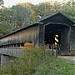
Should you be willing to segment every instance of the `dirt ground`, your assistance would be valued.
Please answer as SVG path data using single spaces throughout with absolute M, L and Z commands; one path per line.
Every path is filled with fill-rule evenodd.
M 75 56 L 58 56 L 58 58 L 66 59 L 67 60 L 74 61 L 75 63 Z

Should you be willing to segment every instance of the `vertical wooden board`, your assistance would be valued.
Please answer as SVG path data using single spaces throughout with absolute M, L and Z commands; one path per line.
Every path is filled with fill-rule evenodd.
M 45 25 L 41 24 L 39 26 L 39 46 L 43 46 L 44 44 L 44 26 Z
M 70 46 L 72 50 L 75 50 L 75 27 L 71 27 L 71 31 L 70 42 Z
M 61 50 L 65 52 L 69 51 L 68 50 L 69 38 L 70 37 L 69 34 L 69 28 L 65 28 L 67 29 L 63 29 L 63 31 L 61 33 Z

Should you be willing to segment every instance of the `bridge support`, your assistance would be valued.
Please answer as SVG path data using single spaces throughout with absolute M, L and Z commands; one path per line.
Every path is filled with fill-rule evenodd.
M 1 68 L 4 66 L 9 64 L 10 58 L 9 56 L 5 55 L 1 55 Z

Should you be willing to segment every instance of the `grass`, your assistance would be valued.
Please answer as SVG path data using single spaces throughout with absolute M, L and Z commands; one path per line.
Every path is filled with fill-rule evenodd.
M 42 48 L 38 49 L 35 49 L 27 50 L 25 56 L 23 57 L 18 58 L 10 61 L 10 64 L 6 66 L 0 71 L 0 75 L 6 74 L 11 75 L 75 75 L 75 63 L 72 61 L 65 60 L 63 59 L 57 58 L 51 55 L 52 53 L 51 52 L 44 49 L 40 49 Z

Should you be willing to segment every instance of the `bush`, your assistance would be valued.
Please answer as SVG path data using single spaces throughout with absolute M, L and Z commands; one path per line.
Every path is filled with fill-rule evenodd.
M 48 50 L 43 49 L 45 48 L 39 48 L 37 49 L 31 49 L 25 50 L 25 55 L 26 56 L 22 57 L 12 60 L 11 61 L 9 66 L 2 69 L 0 73 L 1 75 L 4 74 L 19 75 L 75 75 L 74 72 L 74 63 L 72 62 L 61 59 L 56 58 L 52 56 L 50 51 Z

